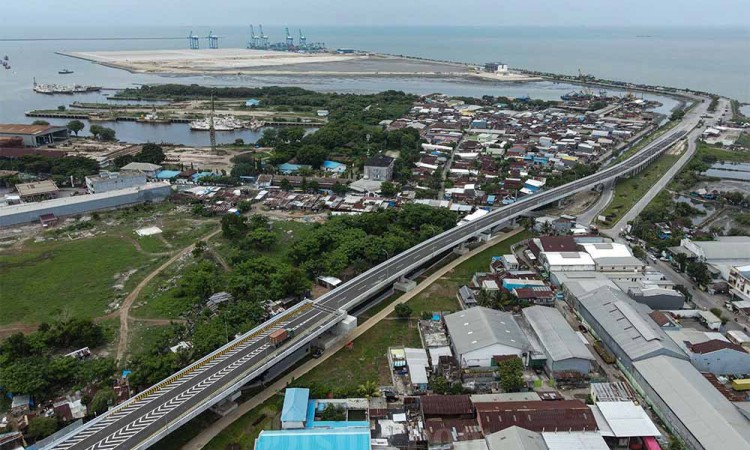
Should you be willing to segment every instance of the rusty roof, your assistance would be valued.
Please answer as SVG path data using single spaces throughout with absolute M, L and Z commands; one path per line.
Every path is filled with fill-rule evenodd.
M 468 415 L 473 414 L 474 410 L 469 395 L 430 395 L 422 397 L 421 402 L 423 412 L 426 416 L 455 415 Z
M 586 404 L 578 400 L 562 400 L 558 401 L 498 402 L 476 404 L 478 419 L 485 435 L 506 429 L 513 426 L 518 426 L 533 431 L 594 431 L 598 429 L 593 413 Z
M 747 353 L 745 349 L 741 346 L 733 343 L 717 339 L 713 339 L 708 341 L 692 345 L 690 350 L 694 353 L 703 354 L 711 353 L 720 350 L 725 349 L 729 349 L 744 353 Z
M 32 135 L 42 134 L 51 131 L 64 128 L 64 127 L 45 125 L 36 125 L 14 124 L 0 124 L 0 133 L 5 134 Z
M 15 186 L 18 192 L 22 197 L 58 192 L 59 190 L 55 183 L 50 180 L 45 180 L 29 183 L 17 184 Z

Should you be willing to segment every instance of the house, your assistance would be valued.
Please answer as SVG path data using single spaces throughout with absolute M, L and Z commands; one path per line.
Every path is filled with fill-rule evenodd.
M 110 172 L 104 171 L 94 176 L 86 176 L 85 179 L 88 192 L 92 194 L 122 189 L 126 188 L 144 186 L 147 182 L 147 178 L 144 173 L 136 171 L 132 171 Z
M 528 341 L 512 314 L 478 306 L 469 309 L 444 316 L 446 327 L 452 341 L 453 351 L 461 367 L 491 367 L 493 357 L 510 355 L 520 357 L 531 349 Z
M 539 258 L 540 252 L 574 252 L 578 251 L 577 244 L 573 236 L 542 236 L 537 238 L 533 238 L 529 243 L 529 248 L 535 257 Z
M 532 286 L 534 287 L 515 288 L 510 292 L 521 301 L 536 305 L 540 305 L 553 306 L 555 295 L 551 288 L 544 286 Z
M 409 372 L 409 376 L 412 387 L 416 392 L 422 392 L 427 391 L 429 379 L 428 381 L 427 371 L 429 368 L 429 359 L 426 351 L 422 348 L 404 348 L 406 363 Z
M 162 170 L 162 166 L 155 164 L 139 162 L 132 162 L 120 168 L 121 171 L 135 171 L 140 172 L 144 174 L 149 178 L 154 178 L 158 172 Z
M 688 350 L 688 354 L 693 364 L 699 371 L 712 373 L 716 375 L 726 375 L 743 376 L 750 373 L 750 355 L 744 347 L 724 340 L 714 339 L 691 345 Z
M 462 285 L 458 290 L 457 297 L 464 310 L 465 309 L 471 308 L 477 305 L 477 300 L 475 295 L 473 291 L 466 285 Z
M 518 270 L 520 267 L 517 257 L 513 254 L 505 254 L 500 257 L 500 260 L 503 266 L 506 270 Z
M 282 164 L 277 166 L 279 173 L 286 175 L 292 174 L 298 172 L 302 169 L 312 169 L 312 166 L 308 165 L 288 163 L 289 162 Z
M 504 430 L 513 426 L 517 426 L 529 430 L 539 432 L 570 431 L 597 431 L 598 427 L 590 408 L 583 402 L 579 400 L 560 400 L 556 401 L 536 401 L 496 402 L 480 403 L 475 405 L 479 425 L 485 435 Z
M 307 417 L 307 409 L 310 391 L 308 388 L 286 388 L 285 393 L 281 416 L 281 421 L 282 429 L 291 429 L 304 428 Z
M 552 378 L 559 374 L 572 372 L 582 376 L 587 376 L 590 372 L 594 357 L 586 346 L 557 309 L 543 306 L 534 306 L 522 309 L 522 314 L 531 331 L 534 338 L 538 341 L 546 356 L 546 371 Z
M 745 265 L 743 266 L 734 266 L 730 268 L 728 282 L 729 293 L 733 298 L 741 300 L 750 301 L 750 265 Z
M 730 268 L 734 266 L 742 266 L 750 264 L 750 236 L 719 236 L 713 241 L 695 241 L 685 238 L 682 239 L 679 247 L 669 248 L 673 253 L 678 252 L 684 253 L 689 257 L 705 263 L 715 268 L 720 274 L 722 279 L 728 280 Z
M 364 177 L 369 180 L 376 181 L 390 181 L 393 176 L 393 170 L 395 162 L 394 158 L 387 156 L 380 154 L 367 159 L 364 165 Z
M 20 138 L 24 147 L 37 147 L 62 142 L 68 140 L 70 136 L 67 127 L 47 125 L 4 124 L 0 124 L 0 138 L 11 137 Z
M 347 171 L 347 166 L 344 164 L 339 162 L 327 160 L 323 162 L 322 167 L 325 172 L 333 173 L 340 175 Z
M 248 107 L 255 107 L 260 105 L 261 104 L 261 100 L 253 98 L 249 99 L 248 98 L 245 102 L 245 106 Z
M 429 395 L 420 398 L 420 400 L 423 416 L 425 420 L 436 418 L 453 419 L 470 419 L 474 417 L 474 407 L 469 395 Z

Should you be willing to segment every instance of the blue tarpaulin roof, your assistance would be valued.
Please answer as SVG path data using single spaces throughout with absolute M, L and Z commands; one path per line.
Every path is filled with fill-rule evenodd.
M 180 171 L 168 170 L 162 170 L 156 174 L 156 178 L 161 179 L 172 179 L 177 177 L 181 173 Z
M 290 430 L 265 430 L 259 435 L 254 450 L 277 450 L 281 449 L 288 450 L 327 449 L 366 450 L 370 450 L 370 433 L 369 426 L 365 427 L 355 427 L 324 429 L 319 428 Z
M 200 172 L 192 175 L 192 179 L 194 182 L 206 177 L 212 176 L 215 174 L 212 172 Z
M 339 162 L 327 160 L 323 162 L 323 167 L 326 168 L 332 169 L 337 168 L 345 164 Z
M 285 392 L 285 396 L 282 410 L 281 419 L 282 422 L 304 422 L 307 415 L 307 406 L 310 390 L 305 388 L 288 388 Z

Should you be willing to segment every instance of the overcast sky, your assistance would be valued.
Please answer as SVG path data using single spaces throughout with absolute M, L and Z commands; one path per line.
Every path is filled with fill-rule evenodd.
M 750 18 L 750 1 L 746 0 L 279 0 L 0 0 L 0 27 L 7 25 L 174 25 L 178 26 L 201 25 L 246 25 L 252 22 L 273 25 L 291 24 L 295 26 L 322 25 L 404 25 L 423 26 L 446 25 L 496 25 L 613 26 L 664 25 L 678 26 L 693 25 L 734 25 L 747 26 Z

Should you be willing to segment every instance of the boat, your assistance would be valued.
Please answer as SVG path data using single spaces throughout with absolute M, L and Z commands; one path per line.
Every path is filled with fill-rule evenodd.
M 253 119 L 249 122 L 248 127 L 253 131 L 257 131 L 261 129 L 264 125 L 264 122 L 256 119 Z
M 215 131 L 233 131 L 239 129 L 245 128 L 246 124 L 231 115 L 226 117 L 214 117 L 213 122 L 213 127 Z M 211 128 L 210 119 L 199 119 L 190 122 L 189 125 L 191 130 L 200 131 L 210 131 Z
M 64 69 L 59 71 L 58 70 L 58 74 L 70 74 L 74 73 L 74 72 L 68 69 Z
M 70 86 L 66 85 L 48 84 L 44 84 L 36 83 L 34 78 L 33 90 L 38 93 L 51 95 L 54 94 L 67 94 L 82 93 L 97 92 L 101 90 L 101 86 L 76 85 Z

